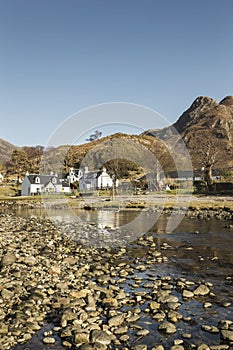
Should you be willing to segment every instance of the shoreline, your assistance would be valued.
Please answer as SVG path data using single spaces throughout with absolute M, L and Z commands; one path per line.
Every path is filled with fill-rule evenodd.
M 195 195 L 189 196 L 159 195 L 153 195 L 145 196 L 139 195 L 137 196 L 126 196 L 118 197 L 113 199 L 93 197 L 84 199 L 82 198 L 56 197 L 52 196 L 48 198 L 34 197 L 15 197 L 0 199 L 0 211 L 24 209 L 32 209 L 67 210 L 71 209 L 94 210 L 107 210 L 126 211 L 130 210 L 139 211 L 145 211 L 162 212 L 166 214 L 177 213 L 177 214 L 186 212 L 186 216 L 200 216 L 200 218 L 207 218 L 216 217 L 219 219 L 233 220 L 233 196 L 199 196 Z

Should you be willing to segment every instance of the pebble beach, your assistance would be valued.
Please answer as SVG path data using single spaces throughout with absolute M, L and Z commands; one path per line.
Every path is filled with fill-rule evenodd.
M 232 314 L 233 277 L 230 273 L 224 277 L 224 285 L 228 291 L 228 295 L 224 294 L 224 298 L 219 298 L 219 287 L 207 278 L 199 278 L 188 274 L 170 273 L 170 267 L 177 263 L 170 247 L 164 242 L 159 242 L 149 233 L 126 245 L 123 240 L 120 247 L 108 247 L 88 246 L 76 237 L 85 233 L 98 236 L 98 228 L 93 225 L 58 225 L 48 219 L 33 217 L 25 218 L 1 211 L 0 218 L 0 349 L 24 350 L 29 349 L 76 349 L 87 350 L 91 349 L 180 350 L 184 349 L 211 350 L 233 349 L 233 319 Z M 188 215 L 200 215 L 204 217 L 209 214 L 209 210 L 196 212 L 192 210 Z M 228 211 L 219 218 L 227 218 L 229 226 L 232 221 L 232 213 Z

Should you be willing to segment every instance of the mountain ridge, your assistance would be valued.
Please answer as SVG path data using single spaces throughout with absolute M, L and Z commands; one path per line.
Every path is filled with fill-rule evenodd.
M 184 142 L 191 156 L 194 169 L 201 169 L 203 166 L 203 151 L 208 143 L 211 151 L 216 153 L 215 162 L 214 164 L 216 168 L 233 168 L 233 96 L 230 95 L 223 98 L 220 102 L 208 96 L 198 96 L 173 124 L 162 129 L 150 129 L 144 132 L 140 135 L 134 135 L 134 140 L 136 143 L 140 141 L 143 146 L 147 143 L 148 147 L 154 147 L 157 141 L 158 149 L 162 149 L 161 141 L 168 145 L 170 144 L 178 153 L 181 149 L 181 140 Z M 118 133 L 116 134 L 107 136 L 95 141 L 80 145 L 63 146 L 55 147 L 51 150 L 51 154 L 55 155 L 55 161 L 51 162 L 51 165 L 56 164 L 56 158 L 60 153 L 60 159 L 65 156 L 69 161 L 65 164 L 70 165 L 81 162 L 83 157 L 95 146 L 98 151 L 99 157 L 101 157 L 101 146 L 111 145 L 111 140 L 122 138 L 122 142 L 131 136 Z M 18 147 L 7 141 L 0 139 L 0 150 L 1 158 L 0 163 L 6 163 L 10 161 L 12 153 L 14 149 L 26 150 L 30 159 L 30 154 L 35 154 L 30 146 Z M 176 157 L 176 153 L 172 156 Z
M 188 109 L 184 111 L 174 124 L 162 129 L 151 129 L 141 134 L 144 135 L 150 135 L 166 142 L 173 140 L 174 144 L 176 135 L 181 137 L 189 151 L 192 159 L 194 168 L 201 168 L 202 166 L 200 156 L 207 142 L 214 148 L 216 149 L 216 159 L 215 163 L 221 168 L 228 168 L 233 167 L 233 162 L 232 158 L 233 152 L 233 96 L 227 96 L 218 103 L 215 99 L 205 96 L 198 96 L 193 102 Z

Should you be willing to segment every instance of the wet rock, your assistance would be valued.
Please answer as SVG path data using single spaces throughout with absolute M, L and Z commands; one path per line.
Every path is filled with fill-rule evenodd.
M 108 320 L 108 323 L 110 327 L 117 326 L 121 326 L 123 324 L 125 317 L 124 313 L 119 315 L 114 316 Z
M 131 315 L 126 318 L 126 321 L 130 323 L 131 322 L 135 322 L 139 320 L 140 318 L 141 317 L 137 314 L 135 315 Z
M 78 346 L 82 345 L 83 344 L 89 343 L 89 334 L 85 333 L 81 332 L 83 333 L 75 332 L 74 337 L 74 343 Z
M 210 350 L 210 347 L 206 344 L 203 343 L 201 344 L 197 347 L 197 350 Z
M 203 306 L 205 309 L 210 308 L 212 307 L 212 303 L 208 302 L 205 302 L 203 305 Z
M 174 342 L 174 345 L 180 345 L 184 343 L 185 342 L 181 339 L 176 339 L 172 342 Z
M 112 335 L 111 335 L 104 331 L 98 330 L 92 330 L 90 338 L 92 343 L 98 342 L 102 344 L 109 345 L 111 342 L 113 338 Z
M 219 328 L 222 329 L 228 330 L 233 324 L 233 321 L 229 320 L 221 320 L 218 325 Z
M 169 322 L 165 321 L 161 323 L 158 327 L 158 329 L 167 334 L 171 334 L 176 332 L 176 326 L 173 324 Z
M 104 344 L 97 342 L 96 341 L 93 345 L 94 350 L 106 350 L 107 348 L 108 347 Z
M 220 330 L 221 334 L 221 337 L 225 340 L 229 341 L 233 341 L 233 330 L 228 330 L 222 329 Z
M 150 331 L 146 329 L 141 329 L 143 330 L 139 330 L 136 334 L 138 336 L 145 336 L 149 334 L 150 332 Z
M 135 346 L 131 349 L 136 350 L 147 350 L 147 345 L 143 344 L 140 344 Z
M 120 341 L 127 342 L 130 338 L 128 334 L 123 334 L 125 335 L 120 336 L 119 340 L 120 338 Z
M 202 330 L 206 331 L 210 333 L 219 333 L 219 329 L 217 327 L 208 325 L 203 325 L 201 326 Z
M 119 335 L 124 334 L 128 332 L 128 327 L 126 326 L 124 327 L 120 327 L 114 330 L 114 334 L 118 335 L 119 333 Z
M 154 301 L 150 302 L 149 306 L 150 308 L 153 312 L 159 310 L 160 306 L 160 303 L 156 302 L 157 301 Z
M 209 294 L 210 292 L 209 288 L 206 285 L 202 284 L 198 286 L 194 291 L 194 295 L 199 296 L 204 296 Z
M 188 333 L 182 333 L 182 337 L 186 339 L 191 339 L 192 338 L 192 334 Z
M 43 343 L 46 344 L 55 344 L 56 341 L 55 340 L 53 337 L 44 337 L 43 339 Z
M 185 299 L 186 297 L 186 299 L 194 297 L 194 293 L 192 291 L 186 290 L 184 289 L 182 293 L 183 298 Z

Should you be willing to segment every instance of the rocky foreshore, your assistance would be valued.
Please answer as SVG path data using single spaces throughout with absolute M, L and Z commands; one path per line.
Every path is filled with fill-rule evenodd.
M 98 239 L 98 229 L 89 224 L 77 226 L 56 224 L 51 221 L 34 217 L 28 218 L 17 217 L 11 214 L 1 213 L 0 218 L 0 258 L 1 262 L 0 273 L 0 349 L 76 349 L 85 350 L 126 349 L 144 350 L 148 349 L 159 350 L 180 350 L 184 349 L 213 350 L 231 349 L 233 345 L 233 323 L 231 297 L 227 298 L 219 303 L 219 297 L 215 293 L 216 286 L 210 281 L 169 274 L 168 270 L 169 264 L 174 264 L 174 257 L 171 263 L 167 254 L 170 247 L 165 243 L 158 243 L 152 235 L 148 234 L 129 244 L 113 248 L 100 248 L 80 244 L 77 237 L 84 232 L 94 234 Z M 232 289 L 232 276 L 225 276 L 225 281 Z M 39 344 L 33 343 L 34 335 L 41 333 Z M 223 318 L 222 310 L 226 310 L 224 314 L 229 317 Z

